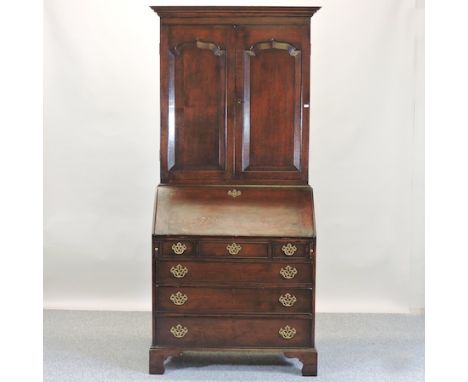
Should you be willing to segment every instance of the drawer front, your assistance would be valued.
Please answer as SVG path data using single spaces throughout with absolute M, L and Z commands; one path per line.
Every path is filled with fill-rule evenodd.
M 160 312 L 179 313 L 280 313 L 312 313 L 312 293 L 311 289 L 288 288 L 240 288 L 218 287 L 214 288 L 202 287 L 157 287 L 157 299 L 156 310 Z
M 176 256 L 181 257 L 194 255 L 195 251 L 195 247 L 193 242 L 186 240 L 181 239 L 181 240 L 162 241 L 161 247 L 162 255 L 165 256 Z
M 238 318 L 204 317 L 189 318 L 179 317 L 157 317 L 155 326 L 157 335 L 157 342 L 159 346 L 227 347 L 250 347 L 254 348 L 265 347 L 304 347 L 311 346 L 312 321 L 307 319 L 289 318 Z
M 199 244 L 198 251 L 200 256 L 215 257 L 231 257 L 235 258 L 268 257 L 268 243 L 258 243 L 246 242 L 235 240 L 218 242 L 201 241 Z
M 156 268 L 157 277 L 155 281 L 161 283 L 175 283 L 180 284 L 193 282 L 216 283 L 272 283 L 277 284 L 308 283 L 312 283 L 312 264 L 306 263 L 268 262 L 259 263 L 237 262 L 201 262 L 179 261 L 157 261 Z
M 272 247 L 273 256 L 276 257 L 288 258 L 307 257 L 308 255 L 308 244 L 304 242 L 286 241 L 282 242 L 275 242 Z

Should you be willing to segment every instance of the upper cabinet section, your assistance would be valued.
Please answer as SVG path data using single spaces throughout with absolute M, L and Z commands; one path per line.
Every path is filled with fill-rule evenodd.
M 310 16 L 319 8 L 297 7 L 152 7 L 161 17 L 160 53 L 161 87 L 161 183 L 190 184 L 307 184 L 308 167 Z

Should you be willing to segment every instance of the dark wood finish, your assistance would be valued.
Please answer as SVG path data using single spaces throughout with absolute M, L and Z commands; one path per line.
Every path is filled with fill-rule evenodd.
M 245 350 L 282 352 L 289 357 L 297 357 L 303 364 L 302 375 L 317 375 L 317 353 L 315 347 L 315 297 L 316 237 L 312 188 L 308 185 L 310 17 L 320 8 L 316 7 L 152 7 L 161 17 L 160 52 L 161 135 L 160 142 L 161 183 L 158 187 L 155 204 L 152 249 L 152 271 L 153 337 L 149 355 L 150 374 L 163 374 L 165 360 L 189 350 L 234 351 Z
M 220 183 L 231 171 L 231 162 L 225 159 L 231 156 L 231 148 L 227 144 L 229 119 L 227 113 L 227 99 L 233 88 L 231 71 L 228 61 L 231 55 L 230 48 L 232 36 L 232 28 L 227 26 L 214 28 L 177 26 L 173 28 L 167 28 L 167 32 L 161 34 L 161 83 L 165 85 L 161 89 L 161 177 L 163 182 L 185 182 L 197 181 L 201 178 Z
M 301 257 L 305 257 L 309 256 L 309 246 L 307 242 L 299 242 L 295 240 L 286 240 L 274 243 L 272 251 L 273 252 L 273 256 L 285 259 L 289 259 Z M 293 245 L 296 249 L 292 255 L 287 255 L 283 249 L 283 246 L 287 246 L 289 244 Z
M 230 23 L 225 20 L 234 17 L 240 17 L 245 18 L 260 17 L 261 23 L 268 23 L 270 17 L 281 17 L 282 22 L 287 22 L 287 20 L 293 17 L 303 17 L 308 19 L 321 8 L 319 7 L 269 7 L 247 6 L 225 6 L 221 7 L 215 6 L 150 6 L 161 18 L 161 20 L 166 21 L 171 18 L 187 18 L 186 22 L 192 21 L 195 23 L 203 23 L 199 21 L 199 17 L 214 18 L 213 22 L 219 24 Z
M 305 261 L 304 257 L 312 257 L 315 243 L 315 237 L 308 240 L 293 238 L 270 239 L 263 237 L 246 236 L 224 237 L 183 236 L 153 236 L 153 252 L 155 256 L 169 259 L 188 258 L 194 261 L 211 259 L 214 257 L 219 259 L 238 260 L 252 259 L 262 260 L 266 259 L 296 261 Z M 227 246 L 233 243 L 239 244 L 242 248 L 237 255 L 232 255 L 228 253 Z M 176 253 L 172 247 L 178 243 L 185 245 L 186 249 L 180 254 Z M 291 255 L 286 254 L 283 248 L 289 245 L 295 246 L 295 252 Z
M 301 283 L 312 283 L 313 279 L 309 263 L 290 263 L 286 261 L 278 262 L 235 262 L 229 261 L 195 262 L 181 259 L 172 261 L 162 260 L 158 262 L 156 272 L 158 282 L 162 284 L 170 284 L 176 282 L 181 285 L 188 283 L 209 281 L 211 283 L 272 283 L 276 285 L 287 285 Z M 171 267 L 176 267 L 179 263 L 189 270 L 183 278 L 176 278 L 170 271 Z M 291 279 L 286 279 L 280 275 L 280 270 L 288 266 L 294 267 L 298 273 Z
M 193 241 L 188 240 L 184 239 L 180 239 L 178 240 L 166 240 L 162 241 L 162 246 L 161 244 L 162 250 L 162 255 L 165 256 L 186 257 L 195 254 L 195 248 L 193 242 Z M 174 251 L 173 246 L 173 245 L 177 245 L 177 243 L 179 243 L 183 244 L 186 248 L 183 253 L 178 254 Z
M 189 287 L 179 286 L 177 287 L 157 287 L 157 293 L 158 299 L 155 303 L 155 310 L 160 313 L 219 313 L 248 313 L 252 314 L 259 313 L 293 314 L 301 313 L 306 314 L 312 312 L 311 300 L 312 298 L 312 289 L 286 288 L 247 288 L 227 286 L 219 287 Z M 186 296 L 188 300 L 182 305 L 176 305 L 170 298 L 178 292 Z M 279 301 L 281 296 L 285 296 L 288 294 L 296 299 L 292 306 L 286 306 Z
M 290 318 L 273 318 L 269 316 L 252 318 L 241 317 L 237 318 L 215 317 L 173 317 L 159 316 L 156 335 L 157 341 L 160 346 L 178 346 L 187 347 L 203 345 L 205 347 L 225 347 L 227 338 L 230 346 L 242 348 L 249 347 L 306 347 L 311 346 L 310 323 L 308 319 Z M 279 330 L 288 325 L 296 330 L 295 336 L 290 339 L 285 339 L 280 336 Z M 170 331 L 176 324 L 188 329 L 187 334 L 182 338 L 176 338 Z
M 235 238 L 229 241 L 204 241 L 200 242 L 198 247 L 199 255 L 204 257 L 239 258 L 247 258 L 254 257 L 267 258 L 268 254 L 269 246 L 268 242 L 248 242 L 244 240 L 239 240 Z M 233 244 L 238 245 L 240 249 L 238 253 L 229 253 L 228 246 Z
M 182 351 L 171 349 L 159 349 L 151 346 L 149 356 L 149 374 L 164 374 L 165 370 L 164 363 L 168 357 L 173 356 L 181 355 Z
M 265 9 L 265 13 L 254 7 L 234 7 L 221 9 L 185 8 L 152 7 L 162 18 L 160 51 L 161 79 L 161 183 L 181 184 L 188 183 L 202 183 L 261 184 L 307 184 L 308 172 L 308 144 L 309 60 L 310 51 L 309 18 L 318 8 Z
M 302 372 L 303 376 L 317 376 L 317 352 L 314 347 L 305 349 L 301 348 L 291 348 L 284 352 L 284 355 L 289 358 L 298 358 L 303 363 Z M 164 374 L 164 362 L 168 357 L 182 355 L 184 348 L 152 346 L 150 349 L 150 374 Z M 244 348 L 239 348 L 228 347 L 224 348 L 209 348 L 209 351 L 214 352 L 235 352 L 244 351 Z M 272 348 L 262 347 L 260 348 L 249 348 L 249 352 L 264 353 L 271 353 L 273 349 L 280 351 L 279 348 Z M 192 347 L 188 350 L 200 352 L 207 350 L 206 348 L 196 347 Z
M 283 187 L 249 186 L 238 187 L 221 186 L 159 186 L 157 190 L 156 215 L 153 233 L 157 235 L 176 235 L 223 236 L 229 237 L 236 236 L 247 236 L 313 238 L 315 234 L 314 213 L 312 190 L 309 186 Z M 241 192 L 240 196 L 233 197 L 228 194 L 233 189 Z
M 308 57 L 309 53 L 308 25 L 278 28 L 274 26 L 243 26 L 239 28 L 236 50 L 236 87 L 239 93 L 241 103 L 237 109 L 236 124 L 236 158 L 235 169 L 236 177 L 243 180 L 267 181 L 278 180 L 306 183 L 308 174 L 306 161 L 307 129 L 303 128 L 302 113 L 303 105 L 308 105 L 309 99 L 303 99 L 303 78 L 308 77 L 308 67 L 303 65 L 304 57 Z
M 303 363 L 302 374 L 304 376 L 317 376 L 318 358 L 317 352 L 314 348 L 309 350 L 297 350 L 285 352 L 284 355 L 289 358 L 297 358 Z

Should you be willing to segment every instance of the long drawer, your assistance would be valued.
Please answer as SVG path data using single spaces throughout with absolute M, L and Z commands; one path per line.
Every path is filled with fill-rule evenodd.
M 156 311 L 161 312 L 184 313 L 287 313 L 312 313 L 312 289 L 286 288 L 242 288 L 220 287 L 156 287 Z
M 212 283 L 273 283 L 283 285 L 287 285 L 293 283 L 312 283 L 312 265 L 308 263 L 264 262 L 253 263 L 247 262 L 202 262 L 180 261 L 158 261 L 156 264 L 157 283 L 180 284 L 193 282 Z
M 158 346 L 227 347 L 253 348 L 266 347 L 304 347 L 311 346 L 312 320 L 299 318 L 276 318 L 262 317 L 250 318 L 198 317 L 191 318 L 185 317 L 168 317 L 158 316 L 155 324 Z

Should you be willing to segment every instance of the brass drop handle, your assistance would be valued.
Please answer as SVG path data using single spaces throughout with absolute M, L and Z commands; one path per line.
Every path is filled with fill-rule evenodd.
M 183 278 L 188 272 L 188 268 L 180 264 L 176 264 L 178 265 L 171 267 L 170 271 L 176 279 L 177 278 Z
M 232 189 L 227 192 L 228 195 L 234 198 L 236 198 L 240 196 L 241 196 L 242 192 L 240 190 Z
M 293 256 L 297 249 L 297 247 L 291 243 L 287 243 L 287 244 L 282 246 L 282 249 L 283 253 L 287 256 Z
M 178 242 L 172 245 L 172 249 L 175 254 L 183 254 L 187 248 L 186 245 L 180 242 Z
M 289 265 L 286 266 L 281 268 L 280 270 L 280 274 L 283 278 L 287 279 L 291 279 L 295 277 L 298 272 L 296 268 Z
M 242 249 L 242 248 L 239 244 L 235 243 L 234 243 L 227 245 L 226 249 L 227 249 L 230 255 L 237 255 Z
M 279 301 L 283 306 L 287 307 L 291 307 L 296 303 L 297 299 L 295 296 L 289 293 L 284 294 L 286 295 L 282 295 L 279 297 Z
M 175 325 L 177 326 L 172 326 L 170 330 L 170 331 L 175 338 L 183 338 L 188 332 L 188 328 L 186 327 L 184 327 L 180 324 Z
M 282 338 L 288 340 L 293 338 L 296 334 L 296 329 L 293 327 L 289 327 L 291 326 L 287 325 L 284 327 L 279 329 L 279 333 Z
M 174 304 L 175 305 L 180 306 L 186 304 L 184 303 L 188 301 L 188 299 L 187 295 L 184 294 L 179 291 L 174 294 L 171 294 L 170 299 Z

